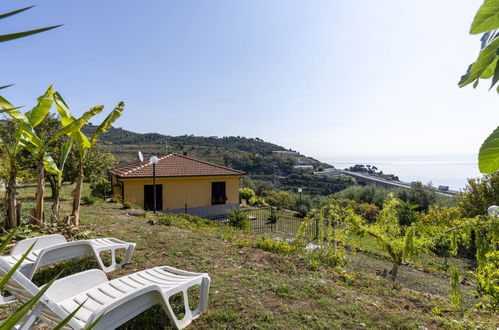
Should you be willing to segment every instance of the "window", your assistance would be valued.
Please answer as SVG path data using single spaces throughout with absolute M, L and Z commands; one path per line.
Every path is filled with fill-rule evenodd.
M 223 204 L 225 204 L 227 200 L 226 193 L 226 182 L 212 182 L 212 205 Z

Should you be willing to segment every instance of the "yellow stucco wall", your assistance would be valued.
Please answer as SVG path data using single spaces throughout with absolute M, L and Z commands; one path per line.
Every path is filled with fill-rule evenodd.
M 173 209 L 184 208 L 186 203 L 188 208 L 211 206 L 212 182 L 226 182 L 226 188 L 227 204 L 234 204 L 239 203 L 239 186 L 240 176 L 213 176 L 209 177 L 185 177 L 163 178 L 156 178 L 156 184 L 163 184 L 163 209 Z M 144 208 L 144 185 L 152 185 L 152 179 L 129 179 L 119 179 L 119 181 L 124 183 L 124 191 L 125 201 Z M 117 185 L 116 177 L 112 176 L 113 193 L 115 197 L 121 198 L 121 187 Z

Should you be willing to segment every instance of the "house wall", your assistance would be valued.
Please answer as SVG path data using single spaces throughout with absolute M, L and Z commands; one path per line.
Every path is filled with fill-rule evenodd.
M 239 204 L 239 184 L 240 176 L 212 176 L 208 177 L 184 177 L 162 178 L 156 178 L 156 184 L 163 184 L 163 210 L 173 210 L 184 209 L 187 203 L 187 208 L 195 208 L 212 206 L 211 201 L 211 183 L 224 181 L 226 184 L 226 192 L 227 200 L 226 204 Z M 130 178 L 118 180 L 124 184 L 124 191 L 125 201 L 136 205 L 143 208 L 144 206 L 144 185 L 152 185 L 152 178 L 142 179 L 135 179 Z M 113 192 L 116 197 L 121 197 L 121 187 L 117 184 L 117 180 L 114 175 L 112 178 Z

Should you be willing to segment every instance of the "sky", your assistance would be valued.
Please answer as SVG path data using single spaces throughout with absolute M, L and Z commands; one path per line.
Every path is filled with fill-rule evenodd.
M 457 81 L 478 54 L 480 36 L 469 35 L 469 27 L 481 0 L 299 0 L 183 0 L 29 1 L 2 1 L 0 11 L 5 12 L 36 3 L 30 11 L 0 21 L 0 34 L 64 23 L 61 28 L 27 38 L 0 44 L 2 69 L 0 85 L 15 83 L 13 87 L 1 91 L 15 105 L 33 106 L 38 96 L 51 84 L 61 93 L 75 114 L 80 114 L 92 106 L 102 104 L 108 112 L 122 99 L 126 104 L 125 112 L 115 126 L 138 132 L 156 132 L 169 135 L 234 136 L 258 137 L 322 160 L 371 159 L 377 157 L 401 157 L 439 158 L 476 155 L 482 142 L 498 124 L 497 93 L 488 91 L 487 81 L 477 87 L 458 88 Z

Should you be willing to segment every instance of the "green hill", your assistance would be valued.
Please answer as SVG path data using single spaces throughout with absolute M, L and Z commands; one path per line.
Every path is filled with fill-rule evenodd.
M 190 135 L 171 136 L 154 133 L 138 133 L 119 128 L 112 128 L 107 132 L 100 136 L 100 140 L 117 159 L 120 164 L 133 162 L 138 159 L 138 151 L 142 152 L 146 158 L 152 155 L 173 152 L 186 155 L 221 165 L 245 171 L 247 175 L 243 183 L 257 190 L 276 188 L 282 190 L 296 191 L 297 188 L 302 188 L 305 193 L 311 195 L 328 195 L 354 184 L 352 179 L 345 177 L 335 177 L 317 176 L 312 173 L 332 166 L 301 154 L 276 144 L 264 141 L 258 138 L 249 138 L 237 136 L 211 137 L 206 137 Z M 82 130 L 88 137 L 96 130 L 97 126 L 87 125 Z M 293 167 L 297 165 L 312 165 L 314 169 L 300 169 Z M 291 155 L 281 153 L 291 151 Z

